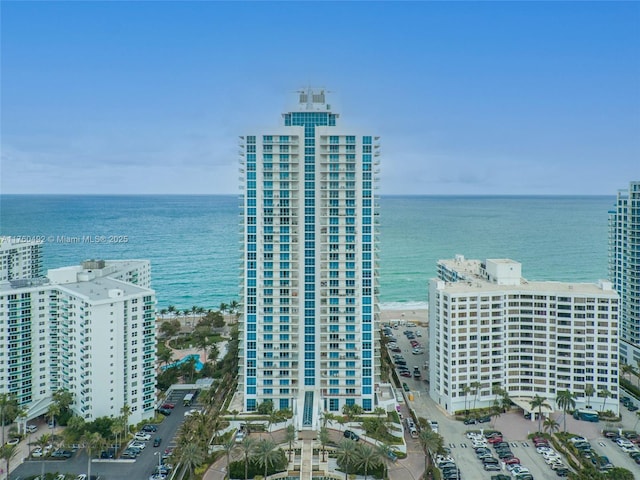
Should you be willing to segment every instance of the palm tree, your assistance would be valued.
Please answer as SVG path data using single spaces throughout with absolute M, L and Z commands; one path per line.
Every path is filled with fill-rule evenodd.
M 215 368 L 220 352 L 219 348 L 216 343 L 214 343 L 209 346 L 208 361 L 209 359 L 212 363 L 213 367 Z
M 375 467 L 381 464 L 380 455 L 378 451 L 369 445 L 365 444 L 360 444 L 357 449 L 357 453 L 355 462 L 356 466 L 364 468 L 364 474 L 365 480 L 367 480 L 368 476 L 368 471 L 370 467 Z
M 352 440 L 344 438 L 337 445 L 336 453 L 336 457 L 339 464 L 344 468 L 345 472 L 345 479 L 347 479 L 349 474 L 349 469 L 350 465 L 356 461 L 357 455 L 356 443 Z
M 256 447 L 257 442 L 253 438 L 246 436 L 242 441 L 240 445 L 241 449 L 243 453 L 245 466 L 245 480 L 248 480 L 248 470 L 249 460 L 253 453 Z
M 226 467 L 227 473 L 227 478 L 230 478 L 229 475 L 230 460 L 231 454 L 236 447 L 236 443 L 234 438 L 231 438 L 223 444 L 223 451 L 225 452 L 227 463 Z
M 264 466 L 264 478 L 267 478 L 268 468 L 275 466 L 280 458 L 280 452 L 277 448 L 276 443 L 269 439 L 262 439 L 257 444 L 254 450 L 254 455 L 259 466 Z
M 168 309 L 164 308 L 162 309 L 159 311 L 161 317 L 164 321 L 164 318 L 167 314 L 168 313 Z
M 192 317 L 195 323 L 195 316 L 198 311 L 198 307 L 197 306 L 193 306 L 192 305 L 191 310 Z
M 469 385 L 465 385 L 463 388 L 463 393 L 465 397 L 465 415 L 468 415 L 469 410 L 468 409 L 467 403 L 468 399 L 468 395 L 471 391 L 471 387 Z
M 186 467 L 189 473 L 189 479 L 193 478 L 193 474 L 194 470 L 202 464 L 205 460 L 205 456 L 203 452 L 201 447 L 195 443 L 188 443 L 180 448 L 179 455 L 180 462 Z
M 8 445 L 4 444 L 0 449 L 0 458 L 4 459 L 6 463 L 7 479 L 11 478 L 10 477 L 10 461 L 18 454 L 18 450 L 17 445 Z
M 129 434 L 129 425 L 128 421 L 129 417 L 131 414 L 131 408 L 128 404 L 124 404 L 120 409 L 120 413 L 122 417 L 123 421 L 124 430 L 127 435 Z
M 318 438 L 322 447 L 322 462 L 326 462 L 326 446 L 329 444 L 330 440 L 329 433 L 327 428 L 323 426 L 320 430 Z
M 175 314 L 176 310 L 176 307 L 173 305 L 169 305 L 167 309 L 167 312 L 173 314 Z
M 558 406 L 563 410 L 564 414 L 563 422 L 564 424 L 564 431 L 566 434 L 566 418 L 568 411 L 575 409 L 576 403 L 575 399 L 575 395 L 568 390 L 565 390 L 558 393 L 556 398 L 556 402 Z
M 544 422 L 543 426 L 545 431 L 552 435 L 555 432 L 559 430 L 559 426 L 558 422 L 554 419 L 550 417 L 547 417 Z M 566 428 L 565 431 L 566 433 Z
M 491 416 L 494 420 L 493 425 L 495 428 L 495 423 L 502 413 L 502 406 L 499 400 L 496 398 L 491 408 Z
M 595 389 L 592 384 L 587 384 L 584 389 L 584 394 L 587 400 L 587 408 L 590 408 L 590 401 L 595 392 Z
M 61 411 L 59 404 L 58 404 L 54 402 L 50 404 L 47 411 L 47 415 L 49 418 L 53 426 L 55 426 L 55 421 L 56 417 L 60 415 Z
M 2 431 L 0 446 L 5 445 L 4 424 L 5 426 L 5 415 L 7 408 L 15 402 L 11 395 L 12 394 L 2 393 L 0 396 L 0 428 Z
M 538 408 L 538 432 L 541 432 L 542 410 L 543 407 L 551 409 L 550 405 L 546 404 L 546 399 L 535 394 L 531 402 L 531 408 L 533 409 Z
M 477 381 L 473 381 L 470 385 L 474 392 L 474 404 L 473 410 L 475 410 L 478 396 L 479 390 L 481 386 L 481 383 Z
M 606 411 L 605 410 L 605 406 L 607 398 L 612 396 L 610 395 L 612 395 L 610 391 L 609 392 L 606 388 L 602 388 L 604 389 L 599 390 L 598 395 L 599 396 L 603 397 L 602 412 Z
M 443 446 L 443 437 L 428 429 L 426 429 L 421 431 L 418 438 L 423 449 L 425 454 L 425 475 L 428 470 L 430 464 L 431 456 L 432 452 L 437 452 L 441 450 Z
M 44 434 L 38 438 L 33 444 L 39 447 L 43 450 L 41 458 L 41 478 L 44 478 L 44 469 L 45 461 L 44 448 L 52 442 L 52 434 Z
M 382 477 L 383 479 L 387 477 L 387 462 L 389 458 L 389 454 L 391 451 L 391 445 L 384 443 L 380 443 L 375 447 L 380 457 L 383 461 L 383 475 Z
M 223 314 L 227 312 L 228 308 L 229 308 L 227 304 L 223 302 L 224 303 L 221 303 L 219 307 L 219 311 Z
M 173 358 L 173 351 L 168 348 L 158 350 L 156 355 L 160 365 L 167 365 L 172 362 Z
M 87 458 L 88 456 L 87 465 L 87 478 L 91 478 L 91 473 L 92 453 L 97 450 L 101 449 L 105 442 L 104 438 L 98 432 L 83 434 L 82 441 L 84 444 L 87 451 Z

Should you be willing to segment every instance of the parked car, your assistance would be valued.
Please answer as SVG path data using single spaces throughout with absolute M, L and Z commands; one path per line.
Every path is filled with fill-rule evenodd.
M 152 433 L 157 431 L 157 427 L 156 425 L 146 424 L 148 425 L 144 425 L 142 429 L 143 432 Z
M 158 411 L 157 412 L 165 416 L 167 416 L 171 415 L 172 411 L 171 409 L 164 408 L 160 408 L 156 410 Z
M 411 378 L 412 377 L 411 372 L 408 371 L 408 370 L 404 370 L 399 373 L 401 375 L 399 376 Z
M 37 430 L 37 426 L 30 424 L 29 423 L 26 427 L 26 432 L 29 433 L 35 433 Z
M 43 451 L 41 447 L 37 447 L 31 452 L 31 456 L 34 457 L 40 457 L 43 455 Z
M 344 434 L 343 434 L 345 438 L 349 438 L 357 442 L 360 438 L 356 433 L 349 430 L 345 430 Z
M 66 450 L 58 449 L 51 454 L 51 457 L 56 458 L 65 458 L 67 459 L 72 457 L 73 456 L 73 452 L 69 450 Z
M 134 439 L 140 441 L 146 441 L 150 440 L 151 436 L 150 434 L 143 432 L 139 432 L 135 434 Z
M 500 471 L 501 469 L 501 467 L 497 464 L 490 463 L 484 465 L 484 470 L 487 471 Z

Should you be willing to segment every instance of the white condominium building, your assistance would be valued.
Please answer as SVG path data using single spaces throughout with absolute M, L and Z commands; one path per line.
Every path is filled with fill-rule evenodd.
M 28 238 L 5 236 L 0 236 L 0 283 L 16 279 L 33 278 L 42 276 L 42 242 Z
M 338 116 L 327 102 L 324 90 L 310 89 L 299 93 L 296 107 L 283 115 L 283 125 L 241 137 L 243 186 L 243 321 L 241 332 L 239 389 L 245 411 L 254 411 L 261 402 L 272 400 L 275 409 L 293 409 L 299 429 L 316 429 L 321 411 L 340 412 L 345 404 L 358 404 L 366 411 L 373 411 L 378 374 L 379 354 L 377 335 L 377 202 L 375 188 L 378 171 L 378 138 L 338 126 Z
M 149 261 L 129 261 L 117 262 L 89 261 L 80 266 L 50 270 L 47 277 L 14 280 L 0 284 L 0 336 L 3 347 L 0 351 L 0 392 L 13 394 L 27 411 L 27 420 L 46 413 L 56 390 L 65 389 L 72 393 L 74 401 L 71 407 L 75 413 L 89 421 L 102 416 L 118 416 L 125 403 L 131 410 L 130 423 L 136 423 L 153 416 L 155 399 L 156 336 L 154 291 L 149 288 Z M 123 278 L 140 280 L 141 286 L 118 279 Z
M 621 361 L 635 368 L 640 360 L 640 181 L 630 182 L 628 190 L 619 190 L 615 208 L 609 212 L 609 279 L 620 296 L 620 349 Z
M 537 394 L 554 408 L 558 392 L 568 390 L 576 395 L 577 407 L 587 406 L 618 412 L 618 327 L 619 303 L 618 296 L 608 281 L 595 284 L 549 282 L 529 282 L 521 277 L 521 263 L 506 259 L 468 260 L 459 255 L 453 260 L 438 261 L 438 278 L 429 282 L 429 360 L 430 396 L 450 413 L 491 406 L 496 398 L 495 387 L 503 388 L 516 403 L 522 398 L 524 405 Z M 594 398 L 586 398 L 585 389 L 589 385 L 595 389 Z

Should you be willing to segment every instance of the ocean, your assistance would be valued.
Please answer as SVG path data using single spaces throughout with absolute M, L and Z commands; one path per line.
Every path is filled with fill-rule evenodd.
M 461 254 L 468 258 L 510 258 L 522 263 L 523 276 L 530 280 L 593 282 L 607 277 L 608 211 L 616 201 L 614 196 L 382 196 L 380 201 L 380 299 L 385 308 L 418 308 L 427 304 L 427 280 L 435 276 L 437 260 Z M 143 196 L 65 195 L 0 195 L 0 234 L 44 238 L 44 269 L 77 264 L 85 259 L 150 259 L 152 267 L 152 286 L 156 291 L 159 309 L 172 305 L 182 309 L 193 307 L 216 308 L 223 302 L 239 301 L 240 265 L 239 197 L 235 195 L 147 195 Z

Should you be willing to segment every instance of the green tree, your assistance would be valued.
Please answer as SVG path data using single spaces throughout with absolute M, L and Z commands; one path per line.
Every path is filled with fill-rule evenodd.
M 268 468 L 276 465 L 281 457 L 280 451 L 277 449 L 277 445 L 271 439 L 262 439 L 257 443 L 253 453 L 258 465 L 264 468 L 264 478 L 267 477 Z
M 44 469 L 46 457 L 44 453 L 44 448 L 48 445 L 52 443 L 52 435 L 47 433 L 40 436 L 33 444 L 42 449 L 42 456 L 40 457 L 41 465 L 41 478 L 44 478 Z
M 159 328 L 160 333 L 164 336 L 170 338 L 175 336 L 181 331 L 181 326 L 179 320 L 175 319 L 173 319 L 162 322 Z
M 257 443 L 252 437 L 246 436 L 242 441 L 240 445 L 243 455 L 244 459 L 245 471 L 245 480 L 248 480 L 248 470 L 249 462 L 255 450 Z
M 158 348 L 156 356 L 158 361 L 160 365 L 167 365 L 173 361 L 173 352 L 171 349 L 167 348 L 161 348 L 163 349 Z
M 234 438 L 233 437 L 226 441 L 223 445 L 223 450 L 225 454 L 227 463 L 226 467 L 227 473 L 227 478 L 230 478 L 229 474 L 231 461 L 230 463 L 231 455 L 231 454 L 236 448 L 236 443 Z
M 367 480 L 368 476 L 368 472 L 370 468 L 378 466 L 382 463 L 379 452 L 371 446 L 367 444 L 359 444 L 357 448 L 355 462 L 356 466 L 364 468 L 364 474 L 365 480 Z
M 479 390 L 481 387 L 481 383 L 477 381 L 473 381 L 470 385 L 473 390 L 474 394 L 474 404 L 473 409 L 475 412 L 477 399 L 478 398 Z
M 68 410 L 70 406 L 73 402 L 73 394 L 65 389 L 60 389 L 53 394 L 53 399 L 55 403 L 59 406 L 61 412 L 64 412 Z
M 564 427 L 564 431 L 566 434 L 566 420 L 567 414 L 570 410 L 574 410 L 576 405 L 575 396 L 573 393 L 568 390 L 563 390 L 565 391 L 558 392 L 556 399 L 556 403 L 562 410 L 564 414 L 563 421 Z
M 385 443 L 380 443 L 375 447 L 377 451 L 379 456 L 382 460 L 383 470 L 383 479 L 387 477 L 389 456 L 392 450 L 390 445 Z
M 357 452 L 356 443 L 352 440 L 344 438 L 338 443 L 336 450 L 336 455 L 337 461 L 339 465 L 345 472 L 345 479 L 347 479 L 349 474 L 350 467 L 355 464 L 357 457 Z
M 132 413 L 131 408 L 128 404 L 124 404 L 120 409 L 120 413 L 121 417 L 122 417 L 124 430 L 127 435 L 129 434 L 129 417 Z
M 543 426 L 545 431 L 546 431 L 551 435 L 559 430 L 559 426 L 558 422 L 554 419 L 550 417 L 547 417 L 544 421 Z
M 166 308 L 162 308 L 164 309 L 161 309 L 159 313 L 160 313 L 161 318 L 164 320 L 164 317 L 167 315 L 168 311 Z
M 442 450 L 443 446 L 443 438 L 438 434 L 429 429 L 423 430 L 419 433 L 418 439 L 424 451 L 425 455 L 425 475 L 427 471 L 428 471 L 431 459 L 431 455 L 438 452 Z
M 5 444 L 4 427 L 6 423 L 5 419 L 9 418 L 7 414 L 11 408 L 16 406 L 17 402 L 15 398 L 11 394 L 3 393 L 0 396 L 0 427 L 2 430 L 1 446 Z
M 219 307 L 219 311 L 223 314 L 227 312 L 229 307 L 225 302 L 221 303 Z
M 347 421 L 350 422 L 354 421 L 357 417 L 363 414 L 363 409 L 360 405 L 354 404 L 350 405 L 345 403 L 342 410 L 343 414 L 347 417 Z
M 542 412 L 542 408 L 547 408 L 551 409 L 550 404 L 546 403 L 546 399 L 535 394 L 531 402 L 531 409 L 538 409 L 538 432 L 541 432 Z
M 56 418 L 60 415 L 61 411 L 60 405 L 54 402 L 49 405 L 47 412 L 47 416 L 54 426 L 55 426 Z
M 612 396 L 610 395 L 612 395 L 610 391 L 605 388 L 599 390 L 598 395 L 599 396 L 603 398 L 602 410 L 604 413 L 605 409 L 605 406 L 607 398 Z
M 82 442 L 84 445 L 87 452 L 87 478 L 91 478 L 91 467 L 93 454 L 97 451 L 101 450 L 105 444 L 105 439 L 98 433 L 87 433 L 82 438 Z
M 4 459 L 6 463 L 7 478 L 9 478 L 10 464 L 11 460 L 15 458 L 18 453 L 18 445 L 10 445 L 4 444 L 0 449 L 0 458 Z
M 462 389 L 465 399 L 465 415 L 467 415 L 469 411 L 468 406 L 468 395 L 472 390 L 471 386 L 467 385 L 464 385 L 464 386 Z
M 493 405 L 491 406 L 490 413 L 491 417 L 493 420 L 493 425 L 495 428 L 495 423 L 502 413 L 502 406 L 500 400 L 496 398 L 494 401 Z
M 189 474 L 189 479 L 193 479 L 194 470 L 202 464 L 205 459 L 205 455 L 201 447 L 195 443 L 188 443 L 180 448 L 178 454 L 179 461 L 185 466 Z
M 220 356 L 220 351 L 218 346 L 214 343 L 209 346 L 208 360 L 212 362 L 214 369 L 217 362 L 219 354 Z
M 590 403 L 591 399 L 595 393 L 595 389 L 592 384 L 587 384 L 584 389 L 584 394 L 586 398 L 587 406 L 587 408 L 590 408 Z
M 169 305 L 167 309 L 168 313 L 175 315 L 177 310 L 175 309 L 177 308 L 173 305 Z
M 330 438 L 328 430 L 324 425 L 320 429 L 318 438 L 320 442 L 322 449 L 322 462 L 326 462 L 326 450 L 327 444 L 328 446 L 330 442 Z

